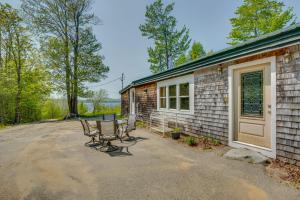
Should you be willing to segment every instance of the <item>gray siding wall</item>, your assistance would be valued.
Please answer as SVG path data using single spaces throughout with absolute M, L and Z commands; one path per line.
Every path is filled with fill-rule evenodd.
M 228 92 L 228 66 L 231 65 L 272 56 L 276 56 L 277 62 L 277 115 L 276 125 L 277 131 L 276 135 L 277 151 L 277 158 L 300 166 L 300 44 L 295 46 L 252 56 L 228 63 L 200 70 L 194 73 L 195 94 L 194 95 L 195 111 L 193 115 L 177 113 L 177 121 L 179 126 L 183 127 L 186 133 L 201 135 L 209 135 L 220 140 L 223 144 L 228 144 L 228 106 L 227 102 Z M 290 62 L 284 63 L 284 55 L 287 50 L 291 53 Z M 165 113 L 170 121 L 175 121 L 174 113 Z M 217 70 L 222 66 L 222 71 Z
M 224 143 L 228 143 L 228 107 L 227 103 L 228 91 L 228 72 L 227 68 L 222 68 L 222 71 L 219 71 L 217 67 L 213 67 L 206 70 L 202 70 L 195 73 L 195 122 L 201 124 L 201 128 L 199 133 L 202 135 L 210 135 Z
M 277 157 L 282 160 L 287 161 L 290 163 L 300 165 L 300 45 L 293 47 L 289 49 L 291 53 L 291 60 L 288 64 L 284 62 L 284 56 L 278 56 L 277 59 Z
M 211 68 L 198 71 L 194 75 L 194 114 L 178 113 L 177 116 L 177 120 L 178 126 L 183 127 L 184 131 L 188 134 L 207 136 L 213 137 L 221 141 L 222 143 L 227 144 L 228 142 L 228 106 L 226 102 L 226 99 L 228 95 L 228 71 L 225 67 L 221 73 L 216 66 Z M 169 121 L 175 122 L 175 114 L 171 113 L 165 112 L 164 115 L 168 116 Z

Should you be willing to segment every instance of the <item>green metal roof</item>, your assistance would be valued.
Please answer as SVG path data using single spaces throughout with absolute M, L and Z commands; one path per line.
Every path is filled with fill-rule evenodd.
M 169 78 L 187 74 L 192 72 L 200 68 L 219 63 L 247 55 L 273 49 L 300 42 L 300 22 L 287 28 L 264 35 L 257 38 L 249 40 L 245 42 L 222 50 L 189 62 L 187 62 L 175 68 L 171 69 L 149 76 L 134 81 L 119 92 L 122 93 L 132 87 Z

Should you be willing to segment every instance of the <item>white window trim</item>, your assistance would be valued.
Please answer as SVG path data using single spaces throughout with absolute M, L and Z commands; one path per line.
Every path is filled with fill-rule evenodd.
M 158 107 L 161 107 L 161 102 L 160 101 L 161 99 L 165 99 L 166 103 L 166 108 L 162 108 L 162 109 L 166 109 L 167 107 L 167 87 L 165 88 L 166 96 L 164 97 L 160 97 L 160 89 L 161 87 L 165 87 L 166 86 L 162 86 L 157 88 L 158 89 L 157 92 L 158 92 L 157 95 L 158 99 L 157 104 Z
M 172 84 L 168 86 L 168 93 L 167 97 L 168 99 L 168 103 L 170 103 L 170 98 L 174 98 L 176 99 L 176 109 L 172 108 L 170 108 L 170 104 L 167 104 L 167 108 L 170 110 L 176 111 L 179 107 L 178 106 L 178 101 L 177 103 L 178 99 L 178 90 L 179 92 L 177 84 Z M 169 92 L 169 88 L 170 86 L 174 86 L 175 85 L 176 92 L 176 96 L 172 96 L 170 97 Z
M 228 71 L 228 86 L 229 84 L 228 91 L 228 114 L 229 121 L 228 119 L 229 125 L 228 123 L 229 129 L 229 146 L 236 148 L 247 148 L 261 153 L 266 156 L 273 158 L 276 158 L 276 57 L 275 56 L 239 64 L 235 65 L 229 66 Z M 271 149 L 249 144 L 244 143 L 234 140 L 233 126 L 234 120 L 234 107 L 233 102 L 234 104 L 233 95 L 233 70 L 236 69 L 252 66 L 260 64 L 264 64 L 265 63 L 271 63 Z
M 179 113 L 194 114 L 194 74 L 189 74 L 191 75 L 187 75 L 174 78 L 158 82 L 157 83 L 157 110 L 160 111 L 175 113 Z M 189 83 L 189 100 L 190 98 L 189 105 L 190 110 L 179 110 L 180 106 L 179 89 L 179 84 L 183 84 L 181 83 Z M 176 87 L 177 109 L 169 109 L 169 86 L 171 85 L 176 85 Z M 160 108 L 160 87 L 163 87 L 166 86 L 166 108 Z

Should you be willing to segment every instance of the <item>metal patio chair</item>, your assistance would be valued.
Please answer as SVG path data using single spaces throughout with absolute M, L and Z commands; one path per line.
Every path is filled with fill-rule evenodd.
M 136 115 L 134 114 L 130 114 L 132 115 L 129 115 L 127 119 L 117 121 L 120 122 L 117 124 L 117 128 L 119 133 L 120 138 L 123 138 L 123 135 L 127 136 L 129 140 L 133 139 L 135 137 L 130 136 L 129 133 L 134 130 L 136 129 Z
M 112 143 L 110 143 L 114 140 L 120 139 L 121 143 L 122 142 L 121 138 L 118 135 L 116 129 L 116 121 L 114 120 L 105 120 L 101 121 L 96 121 L 96 125 L 99 132 L 99 141 L 102 146 L 101 148 L 100 146 L 100 151 L 106 152 L 110 152 L 114 151 L 118 149 L 118 146 L 112 145 Z
M 91 126 L 89 124 L 87 120 L 81 119 L 80 118 L 81 125 L 82 123 L 83 131 L 84 135 L 90 137 L 91 139 L 90 141 L 85 143 L 86 146 L 96 145 L 95 140 L 96 142 L 95 138 L 99 135 L 99 131 L 95 129 L 93 130 L 91 130 Z

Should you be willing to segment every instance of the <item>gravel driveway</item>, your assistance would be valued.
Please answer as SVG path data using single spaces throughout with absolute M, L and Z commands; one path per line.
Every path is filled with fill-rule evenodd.
M 0 131 L 0 199 L 41 199 L 45 200 L 56 199 L 101 199 L 105 200 L 126 199 L 132 200 L 137 199 L 185 199 L 219 199 L 223 200 L 246 199 L 282 199 L 287 200 L 300 199 L 300 191 L 281 183 L 265 175 L 264 167 L 239 161 L 226 160 L 220 156 L 220 152 L 212 151 L 202 151 L 177 144 L 173 141 L 164 139 L 157 135 L 149 133 L 144 130 L 137 130 L 132 134 L 137 137 L 137 142 L 114 143 L 123 147 L 122 151 L 109 154 L 98 151 L 83 145 L 89 139 L 83 136 L 80 123 L 76 121 L 67 121 L 16 126 Z

